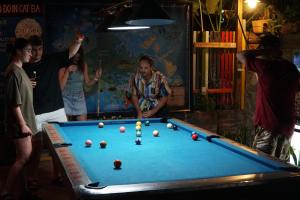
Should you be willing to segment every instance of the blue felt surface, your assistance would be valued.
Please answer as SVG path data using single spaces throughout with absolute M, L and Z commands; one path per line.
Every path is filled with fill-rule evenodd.
M 263 157 L 259 157 L 253 154 L 232 145 L 214 138 L 212 143 L 205 140 L 206 133 L 202 133 L 186 125 L 176 122 L 179 130 L 168 129 L 165 123 L 160 123 L 159 119 L 150 120 L 150 126 L 142 125 L 142 145 L 135 145 L 135 124 L 136 120 L 124 120 L 104 121 L 105 126 L 99 129 L 96 122 L 65 123 L 67 124 L 56 125 L 65 142 L 71 142 L 72 146 L 69 147 L 80 165 L 82 166 L 92 182 L 99 181 L 101 185 L 112 185 L 153 182 L 219 177 L 245 174 L 262 173 L 280 171 L 281 163 L 273 161 Z M 117 159 L 122 160 L 122 166 L 120 170 L 115 170 L 112 163 Z M 197 131 L 200 136 L 198 141 L 191 140 L 191 131 Z M 99 147 L 99 142 L 103 140 L 107 141 L 107 146 L 104 150 Z M 87 139 L 92 140 L 93 145 L 87 149 L 84 144 Z M 153 130 L 159 130 L 159 137 L 152 137 Z M 126 132 L 121 134 L 118 127 L 125 126 Z

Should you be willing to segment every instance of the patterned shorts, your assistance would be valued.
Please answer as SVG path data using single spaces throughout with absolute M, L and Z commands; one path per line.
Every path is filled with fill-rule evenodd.
M 254 149 L 257 149 L 265 153 L 278 158 L 281 160 L 288 162 L 289 160 L 289 150 L 291 139 L 292 138 L 288 138 L 281 134 L 272 133 L 271 131 L 268 131 L 263 128 L 259 126 L 258 125 L 255 129 L 255 134 L 256 134 L 254 139 L 253 146 Z

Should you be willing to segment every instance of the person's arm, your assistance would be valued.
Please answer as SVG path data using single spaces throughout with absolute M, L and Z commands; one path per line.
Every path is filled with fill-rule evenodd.
M 243 64 L 247 64 L 247 59 L 252 57 L 259 57 L 259 56 L 263 57 L 267 56 L 268 57 L 281 57 L 282 53 L 283 52 L 279 49 L 252 49 L 250 50 L 245 50 L 237 53 L 237 59 Z
M 236 55 L 238 60 L 243 64 L 247 64 L 247 59 L 250 57 L 255 57 L 265 55 L 265 51 L 260 49 L 254 49 L 250 50 L 245 50 L 237 53 L 237 55 Z
M 69 59 L 73 57 L 78 51 L 81 45 L 83 40 L 84 40 L 84 35 L 79 32 L 77 32 L 75 38 L 74 42 L 73 42 L 69 48 Z
M 102 75 L 102 68 L 98 68 L 96 71 L 93 79 L 90 79 L 88 73 L 88 68 L 86 63 L 84 66 L 84 80 L 86 85 L 91 86 L 95 84 L 97 82 L 98 82 Z
M 141 119 L 143 115 L 143 114 L 140 107 L 139 106 L 138 102 L 138 98 L 134 93 L 131 97 L 131 100 L 136 110 L 137 114 L 137 118 Z
M 168 96 L 163 96 L 158 102 L 157 106 L 156 106 L 152 109 L 143 113 L 143 117 L 147 118 L 150 117 L 154 116 L 159 110 L 165 106 L 168 100 Z
M 77 66 L 75 65 L 69 65 L 68 67 L 60 68 L 58 73 L 60 86 L 61 90 L 63 90 L 67 82 L 70 72 L 75 72 L 77 70 Z
M 27 125 L 24 119 L 19 105 L 12 107 L 13 112 L 16 117 L 17 121 L 18 124 L 21 129 L 21 133 L 26 136 L 31 135 L 32 135 L 32 131 L 31 130 Z
M 68 79 L 69 73 L 68 69 L 65 67 L 64 68 L 60 68 L 58 76 L 59 76 L 59 81 L 61 90 L 63 90 L 66 84 Z

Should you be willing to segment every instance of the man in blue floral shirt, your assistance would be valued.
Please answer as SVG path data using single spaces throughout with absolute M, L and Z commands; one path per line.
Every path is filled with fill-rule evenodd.
M 137 114 L 137 118 L 161 117 L 162 115 L 166 114 L 166 106 L 168 98 L 172 91 L 168 84 L 165 76 L 161 72 L 153 70 L 153 61 L 151 57 L 147 56 L 142 56 L 139 60 L 139 65 L 137 73 L 130 79 L 129 94 L 130 92 L 130 99 L 134 106 L 136 110 Z

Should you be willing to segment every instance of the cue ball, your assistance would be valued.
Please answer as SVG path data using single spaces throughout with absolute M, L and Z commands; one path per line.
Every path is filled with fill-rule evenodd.
M 150 121 L 146 121 L 145 124 L 147 126 L 151 125 L 150 124 Z
M 124 133 L 125 131 L 126 130 L 124 126 L 121 126 L 119 129 L 121 133 Z
M 137 144 L 135 145 L 140 145 L 141 143 L 141 138 L 136 138 L 135 143 Z
M 98 125 L 99 128 L 103 128 L 104 127 L 104 123 L 103 122 L 99 122 Z
M 159 135 L 159 134 L 158 130 L 154 130 L 153 132 L 153 136 L 156 137 L 160 136 Z
M 198 138 L 198 134 L 194 133 L 193 135 L 192 133 L 192 138 L 193 140 L 197 140 Z
M 85 142 L 85 146 L 88 147 L 90 147 L 92 145 L 92 141 L 90 140 L 86 140 Z
M 136 126 L 141 126 L 142 125 L 141 121 L 137 121 L 136 124 Z
M 172 123 L 167 123 L 167 128 L 171 129 L 173 127 Z
M 121 160 L 116 160 L 115 159 L 114 164 L 115 169 L 120 169 L 121 168 L 121 164 L 122 164 Z
M 106 140 L 105 142 L 104 140 L 100 142 L 100 147 L 102 148 L 106 148 L 107 145 Z

